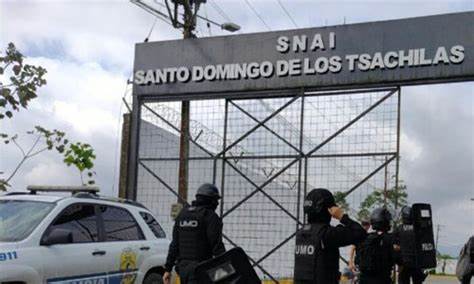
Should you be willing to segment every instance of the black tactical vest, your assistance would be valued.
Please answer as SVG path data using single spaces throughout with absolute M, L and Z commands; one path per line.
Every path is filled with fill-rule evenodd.
M 360 258 L 359 269 L 363 275 L 368 276 L 383 277 L 380 279 L 390 278 L 392 269 L 395 263 L 393 253 L 393 239 L 391 234 L 385 233 L 381 235 L 374 232 L 369 234 L 363 242 L 357 246 L 357 252 Z
M 417 255 L 416 236 L 414 228 L 414 225 L 410 224 L 401 224 L 398 230 L 400 242 L 401 258 L 403 266 L 410 268 L 417 268 Z
M 309 283 L 328 284 L 337 283 L 339 275 L 338 267 L 339 257 L 339 253 L 337 248 L 333 249 L 326 249 L 322 240 L 325 233 L 329 226 L 325 224 L 307 224 L 296 234 L 295 253 L 295 258 L 294 277 L 295 283 Z
M 207 225 L 205 223 L 206 209 L 202 207 L 191 206 L 187 208 L 184 208 L 176 220 L 178 228 L 179 228 L 178 233 L 179 260 L 200 261 L 206 260 L 212 258 L 212 252 L 207 239 L 206 230 Z

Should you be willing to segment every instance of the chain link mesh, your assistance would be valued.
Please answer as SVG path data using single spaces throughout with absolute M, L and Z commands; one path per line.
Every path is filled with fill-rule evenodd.
M 205 182 L 212 182 L 220 187 L 223 195 L 220 212 L 223 218 L 227 246 L 232 247 L 230 241 L 244 249 L 258 268 L 259 275 L 263 278 L 276 279 L 291 278 L 293 273 L 294 234 L 298 226 L 304 222 L 301 205 L 305 193 L 313 188 L 321 187 L 329 189 L 333 192 L 347 192 L 353 190 L 347 199 L 353 214 L 359 209 L 360 202 L 372 191 L 395 187 L 395 183 L 398 131 L 398 91 L 377 91 L 337 93 L 296 93 L 290 97 L 251 99 L 220 99 L 191 101 L 189 181 L 188 200 L 192 200 L 198 186 Z M 177 202 L 180 122 L 180 102 L 158 102 L 142 104 L 141 116 L 137 194 L 137 200 L 145 204 L 158 218 L 166 232 L 170 235 L 173 224 L 170 214 L 172 204 Z

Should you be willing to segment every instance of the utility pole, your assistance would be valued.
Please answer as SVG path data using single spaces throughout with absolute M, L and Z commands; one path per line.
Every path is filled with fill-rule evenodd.
M 189 161 L 190 123 L 190 100 L 183 100 L 181 104 L 181 127 L 180 140 L 179 163 L 178 203 L 183 205 L 187 202 L 188 198 Z M 175 7 L 174 25 L 178 27 L 178 23 L 176 20 L 179 5 L 182 5 L 184 10 L 182 27 L 183 29 L 183 39 L 195 38 L 196 36 L 193 32 L 196 27 L 196 21 L 198 14 L 197 14 L 201 4 L 206 2 L 206 0 L 173 0 Z M 167 0 L 166 3 L 168 5 Z M 173 18 L 170 14 L 171 18 Z
M 178 193 L 179 195 L 178 202 L 183 203 L 187 202 L 188 188 L 189 166 L 189 133 L 190 111 L 190 102 L 187 100 L 183 100 L 181 104 L 181 131 L 180 140 L 179 163 L 179 178 Z
M 189 129 L 190 119 L 190 100 L 183 100 L 181 104 L 181 130 L 180 141 L 179 162 L 179 166 L 178 203 L 184 204 L 187 201 L 188 195 L 189 161 L 189 147 L 190 133 Z M 191 5 L 188 0 L 183 1 L 184 10 L 183 21 L 184 21 L 183 28 L 183 38 L 186 39 L 194 37 L 193 31 L 196 24 Z M 196 14 L 199 7 L 199 3 L 196 3 Z M 178 6 L 178 3 L 174 4 Z
M 231 22 L 227 22 L 220 24 L 212 20 L 198 14 L 199 7 L 208 0 L 163 0 L 164 4 L 155 0 L 153 4 L 140 0 L 129 0 L 133 3 L 150 13 L 162 19 L 166 22 L 170 24 L 175 28 L 183 30 L 183 39 L 196 38 L 193 32 L 196 28 L 197 18 L 219 27 L 223 30 L 230 32 L 235 32 L 240 30 L 240 26 Z M 172 205 L 171 216 L 175 218 L 185 203 L 187 203 L 188 195 L 189 161 L 190 123 L 190 100 L 183 100 L 181 104 L 180 146 L 179 155 L 178 199 L 178 203 Z M 161 12 L 156 5 L 166 8 L 168 13 Z M 181 13 L 181 5 L 183 9 Z M 179 20 L 182 16 L 182 21 Z
M 439 255 L 438 245 L 439 237 L 441 229 L 441 227 L 444 225 L 438 224 L 437 223 L 436 235 L 435 248 Z
M 385 156 L 385 160 L 384 175 L 384 207 L 387 208 L 387 204 L 388 186 L 388 163 L 387 165 L 388 158 L 389 157 Z

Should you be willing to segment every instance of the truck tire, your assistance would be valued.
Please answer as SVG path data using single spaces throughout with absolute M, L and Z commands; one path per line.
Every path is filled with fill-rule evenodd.
M 143 284 L 163 284 L 162 275 L 156 272 L 152 272 L 148 274 L 147 274 L 143 282 Z

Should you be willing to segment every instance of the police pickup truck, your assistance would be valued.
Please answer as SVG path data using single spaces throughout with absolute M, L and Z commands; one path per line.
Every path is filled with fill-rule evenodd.
M 162 283 L 161 277 L 167 254 L 169 243 L 160 225 L 148 210 L 138 203 L 127 200 L 102 197 L 97 194 L 98 188 L 84 187 L 49 187 L 28 187 L 29 192 L 12 192 L 0 196 L 0 283 L 9 284 L 64 283 L 68 284 L 145 283 Z M 73 195 L 66 196 L 43 194 L 45 192 L 67 191 Z

